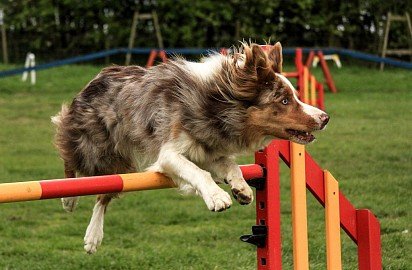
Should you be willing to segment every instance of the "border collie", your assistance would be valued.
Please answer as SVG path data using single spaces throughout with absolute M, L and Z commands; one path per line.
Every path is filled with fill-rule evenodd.
M 243 178 L 240 169 L 233 159 L 236 154 L 255 151 L 265 146 L 274 138 L 285 139 L 302 144 L 310 143 L 316 138 L 310 133 L 324 128 L 330 118 L 325 112 L 301 102 L 292 84 L 282 74 L 282 48 L 279 42 L 266 51 L 256 44 L 242 44 L 240 48 L 229 55 L 213 54 L 196 63 L 179 58 L 147 69 L 139 66 L 113 66 L 105 68 L 77 95 L 69 106 L 63 105 L 59 114 L 51 119 L 57 127 L 55 143 L 63 160 L 66 177 L 87 176 L 136 172 L 143 169 L 163 173 L 171 178 L 184 193 L 195 193 L 202 197 L 208 209 L 212 211 L 223 211 L 232 205 L 231 196 L 216 184 L 224 182 L 230 185 L 233 196 L 241 205 L 253 202 L 253 192 Z M 94 253 L 102 241 L 104 215 L 109 202 L 119 194 L 105 194 L 98 196 L 84 239 L 85 249 L 88 253 Z M 62 198 L 64 210 L 73 211 L 79 197 Z

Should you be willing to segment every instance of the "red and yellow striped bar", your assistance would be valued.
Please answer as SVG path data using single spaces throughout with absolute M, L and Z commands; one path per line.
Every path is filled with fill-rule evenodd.
M 316 88 L 316 80 L 314 75 L 311 75 L 310 78 L 310 105 L 317 107 L 317 103 Z
M 325 208 L 326 238 L 327 270 L 338 270 L 342 269 L 341 258 L 341 250 L 340 227 L 339 188 L 337 180 L 331 175 L 329 171 L 325 170 L 324 172 L 325 188 Z
M 42 193 L 42 188 L 39 181 L 31 181 L 29 182 L 6 183 L 0 185 L 0 202 L 15 202 L 22 201 L 37 200 L 41 199 Z
M 295 143 L 290 143 L 290 149 L 291 161 L 290 165 L 291 171 L 291 186 L 292 208 L 292 219 L 293 241 L 293 250 L 294 270 L 302 270 L 309 269 L 308 243 L 307 222 L 306 190 L 305 161 L 305 146 Z
M 0 203 L 37 200 L 77 196 L 111 193 L 136 191 L 169 188 L 175 187 L 174 181 L 162 174 L 151 172 L 144 172 L 140 173 L 122 174 L 72 178 L 10 183 L 0 184 Z M 243 175 L 246 180 L 265 177 L 262 167 L 256 164 L 244 165 L 240 166 Z
M 303 100 L 301 100 L 305 103 L 309 103 L 309 71 L 307 67 L 305 66 L 303 69 Z M 301 94 L 302 96 L 302 93 Z

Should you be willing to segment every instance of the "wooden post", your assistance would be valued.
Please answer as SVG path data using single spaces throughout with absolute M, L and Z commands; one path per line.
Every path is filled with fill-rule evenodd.
M 412 25 L 410 17 L 408 12 L 405 12 L 405 16 L 407 24 L 409 31 L 410 36 L 409 43 L 410 57 L 411 62 L 412 60 Z
M 302 270 L 309 269 L 308 243 L 307 222 L 306 190 L 305 163 L 305 146 L 295 143 L 290 143 L 290 155 L 291 161 L 290 165 L 291 173 L 291 186 L 292 208 L 292 220 L 293 242 L 293 252 L 294 270 Z
M 380 225 L 378 219 L 374 216 L 370 210 L 366 209 L 357 209 L 356 212 L 357 222 L 358 248 L 358 266 L 359 270 L 381 270 L 382 268 L 381 250 L 380 229 Z
M 323 84 L 319 82 L 318 81 L 316 86 L 317 88 L 317 107 L 322 110 L 325 110 L 324 99 L 324 93 Z
M 342 269 L 341 258 L 341 250 L 340 227 L 340 219 L 339 196 L 339 188 L 338 183 L 334 177 L 326 170 L 324 171 L 325 195 L 325 220 L 326 238 L 327 270 L 338 270 Z
M 311 50 L 306 61 L 305 67 L 306 65 L 310 70 L 310 68 L 312 65 L 314 59 L 315 53 L 313 50 Z
M 410 55 L 412 58 L 412 27 L 409 14 L 407 11 L 403 16 L 399 15 L 393 15 L 389 12 L 388 12 L 385 30 L 382 51 L 380 56 L 385 59 L 386 55 Z M 388 49 L 389 37 L 390 26 L 392 21 L 398 21 L 405 22 L 407 25 L 407 31 L 409 32 L 410 36 L 408 40 L 409 44 L 408 48 L 406 48 Z M 380 65 L 380 70 L 383 71 L 384 65 L 382 61 Z
M 316 80 L 314 75 L 311 75 L 310 78 L 310 105 L 317 107 L 316 90 Z
M 136 36 L 136 31 L 137 27 L 138 19 L 139 14 L 137 10 L 134 13 L 133 18 L 129 40 L 128 47 L 129 50 L 132 49 L 134 45 L 134 41 Z M 129 51 L 126 55 L 125 65 L 129 65 L 131 60 L 131 52 Z
M 326 82 L 331 92 L 336 93 L 337 91 L 336 87 L 327 64 L 322 51 L 319 51 L 318 54 L 319 59 Z
M 391 19 L 390 21 L 391 15 L 390 11 L 389 13 L 388 11 L 386 24 L 384 37 L 382 50 L 381 57 L 385 59 L 387 47 L 388 42 L 388 38 L 390 26 Z M 380 64 L 380 69 L 382 72 L 384 68 L 384 64 L 382 61 Z
M 239 42 L 240 40 L 240 21 L 238 18 L 235 23 L 235 42 Z
M 297 70 L 298 75 L 297 80 L 298 90 L 300 95 L 304 94 L 303 93 L 304 84 L 303 73 L 302 50 L 301 48 L 297 48 L 296 51 L 295 61 L 295 65 Z
M 156 11 L 152 11 L 152 13 L 139 14 L 137 10 L 134 13 L 129 41 L 129 45 L 128 47 L 129 51 L 126 55 L 126 59 L 125 64 L 129 66 L 131 58 L 131 54 L 130 50 L 134 47 L 134 41 L 136 37 L 136 32 L 138 20 L 148 20 L 152 19 L 153 21 L 154 26 L 159 49 L 163 50 L 164 46 L 159 23 L 157 13 Z
M 158 52 L 158 55 L 161 59 L 163 63 L 167 62 L 167 56 L 165 51 L 163 50 L 162 50 Z
M 309 72 L 307 67 L 305 65 L 303 68 L 303 94 L 301 90 L 300 93 L 302 102 L 307 103 L 309 103 Z
M 1 33 L 2 45 L 3 58 L 4 64 L 8 64 L 9 62 L 8 57 L 7 42 L 7 38 L 6 31 L 4 23 L 4 13 L 3 9 L 0 9 L 0 28 Z
M 279 149 L 278 145 L 279 141 L 272 141 L 272 143 L 263 150 L 255 153 L 255 163 L 263 166 L 266 170 L 266 180 L 264 188 L 260 190 L 256 190 L 256 223 L 259 225 L 265 225 L 267 228 L 267 234 L 265 246 L 257 248 L 257 270 L 281 270 L 282 266 L 281 235 L 280 187 L 279 166 Z
M 103 32 L 105 39 L 104 44 L 105 50 L 109 50 L 110 46 L 109 33 L 109 24 L 104 24 L 103 27 Z M 108 65 L 109 65 L 110 61 L 110 56 L 106 56 L 105 59 L 105 64 Z
M 157 13 L 156 11 L 152 11 L 152 16 L 154 24 L 156 35 L 158 43 L 158 47 L 161 49 L 164 49 L 164 46 L 162 37 L 160 29 L 160 25 L 159 25 Z
M 150 52 L 148 60 L 146 64 L 146 68 L 148 68 L 152 66 L 153 66 L 155 58 L 156 58 L 157 54 L 158 54 L 156 50 L 151 50 L 151 52 Z

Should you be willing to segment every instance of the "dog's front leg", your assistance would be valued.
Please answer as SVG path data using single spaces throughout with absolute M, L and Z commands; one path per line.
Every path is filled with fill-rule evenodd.
M 212 162 L 208 165 L 208 169 L 215 174 L 218 179 L 224 179 L 226 183 L 230 185 L 234 198 L 241 204 L 250 204 L 253 200 L 253 191 L 244 179 L 241 171 L 239 167 L 231 157 L 224 157 Z
M 161 148 L 157 162 L 148 170 L 153 170 L 161 172 L 172 177 L 175 176 L 181 179 L 195 188 L 198 193 L 204 200 L 209 210 L 214 211 L 222 211 L 230 207 L 232 203 L 230 195 L 218 186 L 214 181 L 210 173 L 201 169 L 178 151 L 171 145 L 166 145 Z

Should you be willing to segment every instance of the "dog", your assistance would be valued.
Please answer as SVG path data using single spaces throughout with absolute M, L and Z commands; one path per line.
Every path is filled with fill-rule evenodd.
M 61 111 L 51 120 L 56 126 L 55 144 L 63 160 L 66 178 L 135 172 L 145 170 L 163 173 L 171 178 L 183 193 L 194 193 L 202 197 L 209 210 L 218 212 L 229 208 L 232 203 L 231 196 L 216 184 L 224 182 L 230 186 L 233 196 L 240 204 L 250 204 L 253 200 L 253 192 L 244 179 L 240 170 L 234 159 L 234 155 L 255 151 L 267 145 L 273 139 L 284 139 L 303 144 L 311 143 L 315 138 L 311 132 L 324 129 L 330 117 L 323 111 L 301 102 L 292 84 L 282 74 L 282 48 L 279 42 L 266 51 L 260 45 L 244 43 L 229 55 L 213 54 L 198 62 L 190 62 L 178 57 L 173 60 L 148 68 L 137 66 L 111 66 L 103 69 L 73 100 L 70 106 L 63 105 Z M 84 247 L 87 253 L 95 253 L 103 238 L 103 221 L 107 206 L 118 194 L 98 195 L 84 239 Z M 62 198 L 64 210 L 73 211 L 79 197 Z

